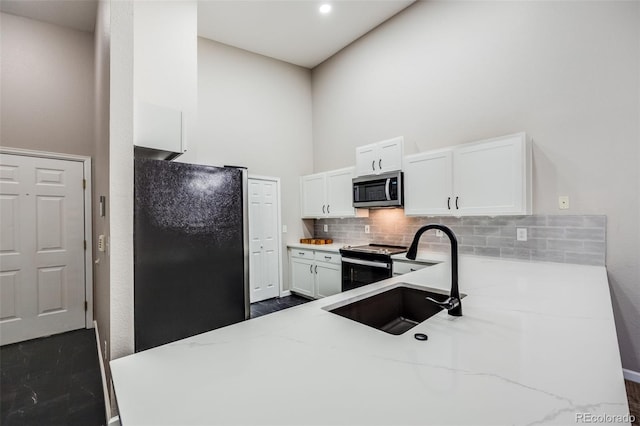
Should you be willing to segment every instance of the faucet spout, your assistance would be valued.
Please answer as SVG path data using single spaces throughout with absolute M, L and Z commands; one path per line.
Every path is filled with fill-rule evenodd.
M 432 301 L 448 311 L 449 315 L 456 316 L 462 316 L 462 307 L 458 284 L 458 249 L 457 238 L 451 229 L 446 226 L 438 224 L 429 224 L 420 228 L 416 233 L 406 256 L 409 259 L 415 260 L 417 255 L 418 244 L 421 237 L 427 230 L 434 229 L 440 230 L 447 235 L 450 241 L 451 249 L 451 286 L 450 297 L 443 302 Z

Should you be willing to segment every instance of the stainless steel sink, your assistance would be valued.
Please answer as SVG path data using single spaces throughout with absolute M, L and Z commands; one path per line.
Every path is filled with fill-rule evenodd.
M 335 314 L 394 335 L 400 335 L 439 312 L 443 309 L 425 298 L 430 297 L 438 301 L 444 301 L 449 295 L 445 292 L 428 291 L 401 285 L 391 289 L 351 303 L 346 305 L 328 310 Z

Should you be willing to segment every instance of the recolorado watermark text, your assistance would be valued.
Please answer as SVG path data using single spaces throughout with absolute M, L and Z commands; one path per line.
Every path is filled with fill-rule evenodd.
M 595 424 L 604 423 L 633 423 L 635 420 L 635 416 L 630 414 L 616 414 L 612 415 L 606 414 L 580 413 L 576 413 L 576 423 L 591 423 Z

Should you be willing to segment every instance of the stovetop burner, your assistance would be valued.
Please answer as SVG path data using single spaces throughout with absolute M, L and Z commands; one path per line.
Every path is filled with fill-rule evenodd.
M 370 245 L 352 246 L 344 246 L 340 251 L 366 253 L 372 254 L 389 255 L 389 256 L 397 254 L 406 252 L 408 247 L 388 245 L 378 244 L 368 244 Z

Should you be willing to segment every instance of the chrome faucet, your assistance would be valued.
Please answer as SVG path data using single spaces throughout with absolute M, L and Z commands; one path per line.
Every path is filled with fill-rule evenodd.
M 457 238 L 451 229 L 446 226 L 438 224 L 429 224 L 420 228 L 416 233 L 406 256 L 408 259 L 415 260 L 417 255 L 418 245 L 420 238 L 425 231 L 432 229 L 440 230 L 446 234 L 450 241 L 451 249 L 451 288 L 450 295 L 445 301 L 441 302 L 435 300 L 429 297 L 426 299 L 448 310 L 449 315 L 456 316 L 462 316 L 462 308 L 458 285 L 458 249 Z

